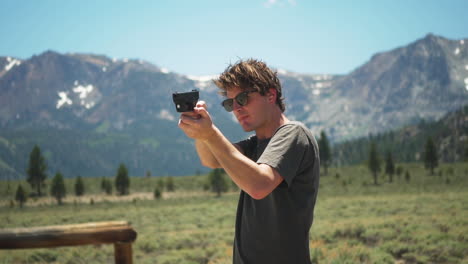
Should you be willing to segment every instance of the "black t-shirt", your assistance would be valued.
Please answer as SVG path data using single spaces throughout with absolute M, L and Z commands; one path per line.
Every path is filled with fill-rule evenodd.
M 309 129 L 299 122 L 291 122 L 279 127 L 271 139 L 259 140 L 255 135 L 246 140 L 237 143 L 241 148 L 246 156 L 260 164 L 267 164 L 276 170 L 285 180 L 264 199 L 256 200 L 241 190 L 237 211 L 233 259 L 233 263 L 238 264 L 310 263 L 309 246 L 309 232 L 313 219 L 313 212 L 316 200 L 319 183 L 319 156 L 317 143 Z

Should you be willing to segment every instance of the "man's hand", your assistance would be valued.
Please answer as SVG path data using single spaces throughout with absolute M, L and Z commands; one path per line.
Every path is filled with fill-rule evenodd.
M 190 138 L 203 141 L 210 138 L 210 136 L 215 135 L 215 129 L 211 117 L 207 111 L 206 103 L 203 101 L 199 101 L 196 106 L 192 112 L 186 112 L 182 113 L 180 117 L 178 126 L 183 130 L 186 135 Z

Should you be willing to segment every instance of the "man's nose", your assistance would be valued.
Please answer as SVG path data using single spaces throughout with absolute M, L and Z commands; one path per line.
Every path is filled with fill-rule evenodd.
M 239 104 L 238 104 L 236 100 L 233 100 L 233 111 L 236 111 L 242 108 L 243 106 Z

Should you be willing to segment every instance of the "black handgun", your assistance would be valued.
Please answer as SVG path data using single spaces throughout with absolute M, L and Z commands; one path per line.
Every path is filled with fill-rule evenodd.
M 193 90 L 189 92 L 178 93 L 178 92 L 173 93 L 173 100 L 176 107 L 177 112 L 188 112 L 193 111 L 193 110 L 197 103 L 199 99 L 199 93 L 197 90 Z

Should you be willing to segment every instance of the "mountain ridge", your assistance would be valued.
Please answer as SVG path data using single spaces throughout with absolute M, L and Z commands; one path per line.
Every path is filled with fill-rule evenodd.
M 177 127 L 177 115 L 171 99 L 172 92 L 188 91 L 196 88 L 201 91 L 201 99 L 206 101 L 215 123 L 233 142 L 246 137 L 231 114 L 225 112 L 219 103 L 222 99 L 213 83 L 209 79 L 177 74 L 143 60 L 133 59 L 113 59 L 103 55 L 68 53 L 61 54 L 51 50 L 24 60 L 8 57 L 0 57 L 0 147 L 4 147 L 0 155 L 0 174 L 23 175 L 28 153 L 34 144 L 41 145 L 51 158 L 51 171 L 60 170 L 65 174 L 72 174 L 81 167 L 85 168 L 82 175 L 110 175 L 119 162 L 130 161 L 129 171 L 141 176 L 148 170 L 153 171 L 153 175 L 181 175 L 205 170 L 199 163 L 191 140 L 186 138 Z M 323 129 L 334 143 L 400 127 L 422 120 L 434 120 L 468 103 L 468 40 L 451 40 L 430 34 L 405 46 L 375 54 L 370 60 L 346 75 L 318 74 L 301 74 L 277 69 L 286 100 L 286 114 L 290 119 L 304 122 L 317 136 Z M 77 153 L 68 151 L 66 142 L 81 135 L 85 138 L 75 140 Z M 68 164 L 75 169 L 64 169 L 60 164 Z M 47 132 L 55 137 L 46 137 Z M 71 164 L 76 160 L 78 165 Z

